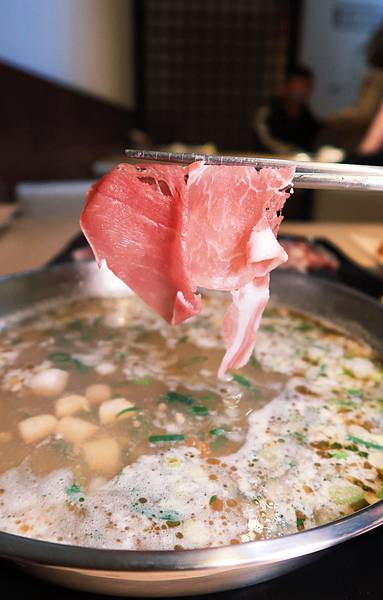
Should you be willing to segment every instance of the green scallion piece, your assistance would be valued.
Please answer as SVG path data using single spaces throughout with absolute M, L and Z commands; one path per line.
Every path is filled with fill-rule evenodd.
M 371 449 L 375 449 L 378 450 L 383 451 L 383 445 L 374 442 L 370 442 L 357 437 L 356 436 L 348 435 L 347 437 L 348 439 L 356 444 L 359 444 Z
M 297 529 L 300 530 L 304 529 L 304 527 L 305 519 L 301 518 L 297 518 L 296 521 Z
M 210 497 L 209 504 L 213 504 L 217 499 L 217 495 L 214 495 Z
M 89 367 L 77 359 L 73 359 L 73 363 L 77 370 L 81 372 L 85 372 L 89 371 L 90 367 Z
M 171 403 L 178 402 L 187 405 L 191 406 L 194 402 L 194 399 L 190 396 L 173 391 L 168 391 L 164 396 L 163 398 L 166 402 Z
M 218 428 L 214 428 L 209 431 L 210 435 L 216 436 L 220 436 L 225 434 L 227 431 L 227 430 L 221 427 L 216 427 Z
M 347 390 L 347 394 L 354 397 L 361 397 L 362 395 L 362 389 L 352 388 Z
M 131 407 L 123 409 L 116 414 L 116 417 L 118 417 L 126 413 L 133 412 L 133 411 L 137 411 L 139 410 L 138 408 L 133 406 L 134 407 Z
M 65 488 L 65 492 L 69 495 L 71 495 L 81 493 L 81 488 L 78 484 L 74 483 L 69 487 Z
M 164 434 L 162 435 L 155 435 L 149 436 L 148 440 L 149 440 L 150 443 L 169 442 L 173 442 L 184 441 L 185 437 L 184 434 Z
M 206 416 L 209 414 L 209 410 L 208 407 L 200 405 L 194 405 L 189 408 L 190 413 L 196 416 Z
M 348 376 L 350 377 L 354 377 L 354 376 L 353 372 L 349 369 L 347 368 L 343 368 L 343 374 Z
M 63 352 L 58 351 L 56 352 L 52 352 L 52 353 L 48 355 L 48 359 L 54 362 L 59 364 L 64 363 L 70 363 L 72 359 L 69 353 Z
M 300 432 L 296 431 L 291 434 L 297 439 L 297 441 L 301 444 L 305 444 L 306 442 L 306 437 Z
M 272 325 L 265 325 L 267 324 L 260 326 L 260 330 L 265 332 L 274 333 L 275 331 L 275 327 Z
M 203 396 L 199 400 L 206 401 L 214 400 L 214 395 L 212 394 L 207 394 Z
M 342 460 L 347 459 L 348 455 L 346 451 L 344 450 L 340 450 L 336 452 L 331 456 L 338 460 Z
M 133 379 L 132 382 L 133 383 L 139 385 L 149 385 L 153 383 L 153 378 L 149 376 L 144 376 L 142 377 Z
M 253 387 L 250 381 L 245 377 L 241 375 L 236 374 L 234 375 L 233 376 L 233 380 L 240 384 L 240 385 L 249 389 L 253 389 L 251 388 Z

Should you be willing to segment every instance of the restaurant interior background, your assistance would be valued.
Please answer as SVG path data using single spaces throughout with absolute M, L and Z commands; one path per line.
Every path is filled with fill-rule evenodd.
M 35 235 L 30 244 L 36 249 L 41 238 L 37 223 L 50 218 L 52 242 L 45 227 L 44 245 L 54 253 L 78 232 L 78 215 L 90 182 L 124 159 L 123 149 L 127 147 L 152 147 L 178 150 L 198 148 L 207 152 L 302 157 L 303 147 L 288 153 L 270 152 L 259 143 L 254 124 L 258 110 L 283 89 L 287 75 L 303 64 L 314 76 L 309 108 L 321 125 L 321 134 L 308 156 L 322 160 L 346 160 L 358 150 L 347 142 L 348 128 L 332 130 L 333 116 L 355 104 L 372 69 L 366 60 L 366 47 L 371 36 L 383 22 L 383 0 L 196 0 L 192 2 L 162 0 L 0 0 L 0 137 L 0 202 L 18 215 L 14 220 L 26 235 Z M 311 191 L 297 191 L 286 210 L 287 222 L 334 223 L 338 222 L 377 223 L 383 221 L 383 204 L 378 193 Z M 22 268 L 13 262 L 14 253 L 29 242 L 22 236 L 1 250 L 3 257 L 2 273 Z M 38 261 L 24 258 L 22 269 L 37 265 Z M 296 230 L 310 235 L 315 230 Z M 53 234 L 55 218 L 59 232 Z

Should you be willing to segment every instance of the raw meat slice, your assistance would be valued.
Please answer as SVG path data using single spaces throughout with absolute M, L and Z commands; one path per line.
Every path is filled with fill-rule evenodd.
M 282 208 L 288 195 L 283 189 L 290 186 L 294 170 L 288 168 L 277 170 L 264 168 L 259 172 L 250 167 L 207 166 L 197 163 L 190 168 L 186 191 L 187 221 L 184 230 L 185 258 L 188 275 L 195 288 L 200 287 L 211 289 L 232 291 L 233 303 L 229 308 L 224 318 L 224 336 L 227 350 L 219 369 L 219 375 L 222 379 L 227 369 L 238 368 L 246 364 L 254 348 L 257 331 L 263 311 L 269 299 L 269 272 L 287 260 L 287 254 L 277 241 L 276 236 L 282 218 L 278 213 Z
M 237 368 L 246 364 L 251 356 L 254 349 L 257 332 L 263 312 L 269 300 L 269 281 L 270 277 L 268 273 L 262 277 L 257 277 L 252 281 L 236 291 L 232 292 L 233 301 L 225 314 L 223 328 L 225 342 L 227 349 L 220 365 L 218 374 L 220 378 L 224 378 L 225 373 L 228 369 Z
M 201 307 L 201 299 L 193 292 L 185 271 L 179 232 L 183 211 L 183 196 L 185 188 L 184 169 L 176 165 L 153 165 L 141 167 L 125 164 L 117 166 L 92 187 L 88 193 L 86 204 L 80 220 L 81 228 L 91 246 L 99 265 L 104 259 L 111 271 L 132 289 L 154 310 L 169 322 L 175 324 L 199 312 Z
M 177 323 L 199 312 L 202 299 L 195 293 L 198 288 L 232 291 L 233 302 L 224 319 L 224 335 L 227 349 L 218 374 L 223 377 L 227 369 L 243 366 L 249 358 L 254 347 L 256 331 L 268 299 L 269 272 L 288 258 L 276 237 L 282 217 L 280 212 L 289 193 L 284 190 L 290 188 L 294 170 L 290 168 L 257 170 L 243 166 L 210 166 L 197 162 L 185 168 L 174 165 L 153 165 L 146 167 L 119 165 L 90 190 L 81 219 L 81 226 L 99 262 L 105 258 L 108 267 L 158 313 L 171 323 Z
M 312 243 L 303 241 L 293 240 L 284 240 L 280 243 L 288 255 L 288 261 L 280 267 L 287 270 L 295 270 L 303 273 L 323 269 L 337 270 L 339 267 L 339 262 L 335 256 L 325 249 Z
M 258 172 L 254 168 L 245 166 L 208 166 L 201 163 L 195 163 L 189 167 L 189 176 L 186 188 L 187 221 L 183 228 L 183 243 L 187 250 L 185 254 L 186 266 L 191 281 L 195 287 L 202 287 L 219 290 L 231 290 L 240 288 L 256 276 L 263 275 L 276 266 L 275 257 L 280 254 L 281 262 L 287 258 L 275 238 L 282 217 L 277 214 L 282 208 L 288 195 L 283 189 L 290 186 L 293 172 L 290 167 L 277 170 L 266 168 Z M 258 253 L 266 251 L 264 258 Z

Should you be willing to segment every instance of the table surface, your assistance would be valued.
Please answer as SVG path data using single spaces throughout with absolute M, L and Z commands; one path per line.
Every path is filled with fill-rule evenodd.
M 382 565 L 383 535 L 383 528 L 381 527 L 358 538 L 318 555 L 317 559 L 309 565 L 277 579 L 240 590 L 224 592 L 207 596 L 195 596 L 194 599 L 229 600 L 383 600 L 383 584 L 380 578 Z M 96 600 L 99 596 L 64 589 L 36 580 L 22 572 L 17 572 L 5 561 L 1 561 L 0 566 L 1 589 L 4 597 L 24 598 L 32 594 L 40 600 L 51 600 L 54 596 L 55 600 Z
M 42 267 L 58 255 L 72 239 L 79 234 L 80 230 L 77 216 L 37 216 L 20 215 L 13 220 L 9 227 L 0 231 L 0 275 L 5 275 L 13 273 Z M 286 222 L 281 225 L 281 233 L 326 238 L 337 246 L 350 258 L 366 268 L 376 268 L 377 264 L 373 256 L 358 245 L 355 240 L 355 235 L 373 240 L 377 243 L 383 240 L 383 224 L 375 224 L 304 222 Z

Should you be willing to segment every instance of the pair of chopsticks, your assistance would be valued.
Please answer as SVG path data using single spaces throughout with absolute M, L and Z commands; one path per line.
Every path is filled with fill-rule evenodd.
M 277 168 L 286 167 L 295 167 L 295 174 L 293 180 L 294 188 L 317 189 L 350 190 L 359 191 L 383 191 L 383 167 L 376 167 L 359 165 L 298 161 L 266 158 L 210 155 L 194 153 L 181 153 L 150 150 L 144 150 L 126 149 L 125 153 L 127 158 L 143 160 L 188 164 L 198 160 L 210 165 L 221 165 L 252 166 L 258 170 L 267 167 Z

